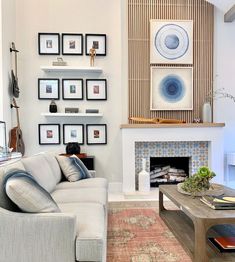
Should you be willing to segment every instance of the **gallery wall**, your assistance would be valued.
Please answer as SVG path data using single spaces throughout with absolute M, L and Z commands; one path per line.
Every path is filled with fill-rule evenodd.
M 122 92 L 121 57 L 121 47 L 122 43 L 121 32 L 121 1 L 99 0 L 59 0 L 55 1 L 51 0 L 22 0 L 17 2 L 17 44 L 20 51 L 19 68 L 21 95 L 19 100 L 21 120 L 26 149 L 26 155 L 30 155 L 43 151 L 54 151 L 62 153 L 65 152 L 65 145 L 44 146 L 40 146 L 38 142 L 38 124 L 42 123 L 73 124 L 107 124 L 108 134 L 108 138 L 107 145 L 103 145 L 81 146 L 82 152 L 95 156 L 95 165 L 98 176 L 106 177 L 113 182 L 120 182 L 122 178 L 121 173 L 121 167 L 122 163 L 121 154 L 121 146 L 120 125 L 122 122 L 122 106 L 123 96 Z M 102 75 L 96 74 L 78 74 L 68 73 L 64 74 L 56 73 L 45 74 L 40 68 L 40 66 L 47 65 L 52 65 L 52 61 L 56 61 L 56 56 L 39 56 L 37 43 L 38 39 L 38 32 L 71 33 L 98 33 L 107 35 L 107 56 L 95 58 L 95 66 L 102 67 L 103 71 Z M 106 78 L 108 83 L 108 97 L 107 101 L 66 101 L 61 99 L 56 101 L 59 111 L 64 113 L 64 107 L 79 107 L 80 111 L 84 112 L 86 108 L 98 108 L 103 115 L 103 118 L 71 118 L 67 117 L 61 118 L 44 118 L 40 113 L 47 112 L 50 101 L 38 100 L 38 90 L 37 81 L 39 77 L 64 78 L 76 77 L 85 79 L 88 78 Z M 82 56 L 63 56 L 64 60 L 70 65 L 85 66 L 89 66 L 89 57 L 84 55 Z

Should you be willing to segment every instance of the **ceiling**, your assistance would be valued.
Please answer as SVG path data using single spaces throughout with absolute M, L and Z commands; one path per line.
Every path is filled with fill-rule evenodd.
M 225 12 L 227 12 L 234 4 L 235 6 L 235 0 L 206 0 L 206 1 L 211 3 L 219 9 Z

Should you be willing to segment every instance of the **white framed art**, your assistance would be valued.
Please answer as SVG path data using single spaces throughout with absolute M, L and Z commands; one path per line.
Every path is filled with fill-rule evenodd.
M 66 144 L 70 142 L 76 142 L 82 145 L 83 143 L 84 145 L 84 125 L 82 124 L 64 124 L 63 127 L 63 143 Z
M 62 96 L 64 100 L 82 100 L 83 98 L 83 79 L 62 79 Z
M 193 20 L 150 20 L 150 64 L 193 64 Z
M 62 54 L 65 55 L 83 55 L 83 35 L 81 34 L 63 33 L 62 36 Z
M 107 125 L 105 124 L 87 124 L 86 127 L 86 133 L 87 145 L 103 145 L 107 144 Z
M 38 125 L 39 139 L 39 144 L 42 145 L 53 145 L 60 144 L 60 124 L 40 124 Z
M 60 53 L 60 34 L 58 33 L 38 33 L 38 51 L 39 55 L 59 55 Z
M 150 106 L 150 110 L 162 110 L 160 111 L 169 110 L 193 110 L 193 67 L 151 67 L 151 91 Z

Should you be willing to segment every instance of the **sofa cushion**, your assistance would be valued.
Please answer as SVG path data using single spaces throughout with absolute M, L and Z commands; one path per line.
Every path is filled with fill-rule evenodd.
M 49 192 L 51 192 L 55 189 L 56 183 L 57 180 L 53 174 L 52 168 L 50 166 L 48 162 L 42 154 L 41 154 L 30 157 L 21 159 L 24 165 L 25 169 L 25 170 L 31 174 L 41 186 Z
M 50 153 L 42 153 L 42 155 L 47 161 L 53 172 L 53 174 L 56 180 L 56 183 L 59 183 L 61 181 L 62 177 L 62 173 L 60 167 L 56 158 L 56 154 Z
M 55 190 L 52 194 L 53 199 L 55 200 L 57 204 L 62 203 L 91 202 L 103 204 L 105 206 L 107 203 L 107 190 L 104 188 L 79 188 L 75 189 L 63 189 Z
M 105 240 L 106 238 L 105 213 L 103 206 L 97 203 L 63 203 L 58 205 L 62 212 L 67 213 L 71 213 L 76 215 L 77 230 L 76 247 L 76 261 L 102 261 L 102 254 L 104 250 L 106 242 Z
M 18 160 L 13 163 L 5 165 L 3 165 L 0 169 L 0 207 L 4 208 L 11 211 L 19 211 L 19 209 L 8 197 L 5 191 L 5 187 L 4 183 L 7 172 L 14 169 L 19 169 L 25 171 L 25 169 L 21 161 L 19 160 Z
M 43 213 L 60 212 L 59 208 L 48 192 L 36 182 L 35 178 L 28 173 L 24 171 L 20 170 L 13 170 L 8 172 L 5 178 L 5 186 L 6 192 L 8 196 L 22 211 L 32 213 Z
M 103 178 L 93 178 L 89 179 L 85 179 L 77 181 L 72 183 L 67 181 L 62 182 L 56 185 L 56 190 L 59 189 L 67 189 L 84 188 L 106 188 L 106 190 L 108 186 L 107 179 Z
M 73 182 L 83 179 L 90 178 L 92 177 L 88 170 L 82 162 L 77 156 L 73 155 L 69 157 L 62 156 L 58 156 L 56 157 L 58 161 L 64 175 L 66 177 L 68 181 Z

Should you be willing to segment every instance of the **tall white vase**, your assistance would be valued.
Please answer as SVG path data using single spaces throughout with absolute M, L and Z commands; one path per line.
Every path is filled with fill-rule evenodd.
M 139 186 L 139 191 L 142 192 L 150 192 L 150 175 L 146 170 L 146 159 L 144 158 L 142 158 L 142 171 L 138 174 Z
M 203 105 L 202 113 L 202 117 L 203 123 L 211 123 L 212 121 L 212 111 L 211 104 L 209 102 L 205 102 Z

